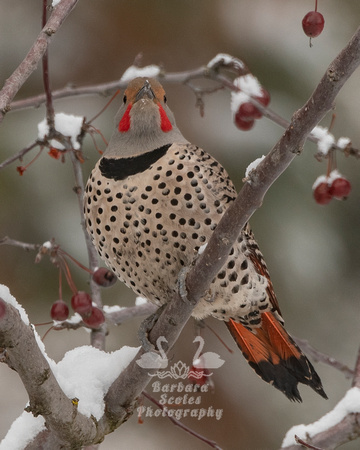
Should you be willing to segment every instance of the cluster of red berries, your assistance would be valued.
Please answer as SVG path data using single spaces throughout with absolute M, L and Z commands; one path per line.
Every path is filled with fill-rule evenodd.
M 323 15 L 317 11 L 317 0 L 316 0 L 315 5 L 315 11 L 311 11 L 307 13 L 304 17 L 302 21 L 302 26 L 305 34 L 311 39 L 316 37 L 320 35 L 324 28 L 325 21 Z
M 315 182 L 313 186 L 313 193 L 315 201 L 319 204 L 323 205 L 327 204 L 334 198 L 340 200 L 346 199 L 350 193 L 351 189 L 351 185 L 349 181 L 341 175 L 339 173 L 336 169 L 330 173 L 330 176 L 320 176 Z
M 90 295 L 83 291 L 78 291 L 71 297 L 71 306 L 74 311 L 81 315 L 83 321 L 89 328 L 99 328 L 100 326 L 105 320 L 102 310 L 92 304 L 92 300 Z M 96 270 L 92 275 L 93 280 L 99 285 L 103 287 L 108 287 L 112 285 L 116 282 L 116 275 L 108 269 L 102 267 Z M 69 315 L 69 308 L 65 302 L 61 299 L 55 302 L 52 306 L 50 314 L 53 320 L 62 321 L 66 320 Z
M 261 119 L 262 115 L 261 111 L 250 101 L 248 101 L 241 104 L 237 112 L 236 112 L 234 120 L 236 125 L 240 130 L 247 131 L 253 128 L 256 119 Z M 253 96 L 254 100 L 258 101 L 262 106 L 267 107 L 270 102 L 270 95 L 268 91 L 261 87 L 261 96 Z

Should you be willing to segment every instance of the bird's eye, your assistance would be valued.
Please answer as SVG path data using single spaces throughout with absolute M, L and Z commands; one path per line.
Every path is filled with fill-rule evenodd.
M 165 95 L 164 96 L 164 100 L 163 98 L 165 104 L 167 101 L 167 99 Z
M 127 97 L 128 96 L 124 95 L 123 100 L 124 103 L 126 103 L 127 99 Z

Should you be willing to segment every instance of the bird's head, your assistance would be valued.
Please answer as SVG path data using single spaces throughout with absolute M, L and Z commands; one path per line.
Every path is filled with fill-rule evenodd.
M 124 157 L 135 156 L 161 147 L 173 143 L 188 143 L 176 126 L 173 114 L 167 105 L 165 91 L 160 83 L 156 79 L 138 77 L 130 82 L 124 93 L 123 102 L 115 118 L 115 129 L 106 151 L 106 156 Z

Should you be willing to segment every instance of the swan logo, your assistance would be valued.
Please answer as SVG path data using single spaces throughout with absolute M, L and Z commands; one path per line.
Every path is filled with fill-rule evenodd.
M 198 379 L 199 380 L 205 377 L 209 377 L 214 373 L 209 371 L 221 367 L 225 361 L 220 358 L 218 354 L 211 352 L 202 353 L 204 345 L 204 340 L 201 336 L 197 336 L 193 342 L 195 343 L 199 342 L 199 346 L 193 357 L 192 366 L 190 367 L 181 361 L 177 362 L 168 368 L 169 361 L 161 344 L 167 343 L 166 337 L 160 336 L 157 340 L 156 344 L 159 351 L 157 352 L 147 352 L 140 357 L 136 362 L 141 368 L 155 370 L 157 371 L 154 373 L 148 373 L 149 376 L 155 377 L 155 376 L 161 379 L 168 377 L 175 379 L 183 379 L 190 378 L 194 380 Z
M 139 416 L 145 415 L 145 417 L 173 417 L 179 420 L 186 417 L 190 417 L 199 420 L 205 417 L 220 420 L 223 416 L 223 409 L 215 408 L 213 406 L 201 407 L 203 394 L 207 393 L 212 386 L 209 377 L 213 374 L 212 370 L 221 367 L 225 361 L 220 358 L 218 354 L 211 352 L 202 353 L 204 345 L 204 340 L 201 336 L 197 336 L 193 342 L 198 343 L 198 347 L 193 357 L 191 367 L 181 361 L 176 362 L 169 367 L 169 361 L 162 345 L 167 342 L 166 338 L 162 336 L 157 339 L 157 345 L 158 351 L 151 351 L 145 353 L 135 362 L 144 369 L 151 370 L 147 375 L 164 379 L 170 376 L 173 380 L 188 379 L 192 382 L 190 383 L 179 381 L 168 383 L 162 385 L 160 381 L 155 381 L 151 384 L 154 393 L 160 394 L 159 404 L 162 406 L 156 410 L 151 406 L 147 406 L 143 405 L 138 407 L 138 412 Z

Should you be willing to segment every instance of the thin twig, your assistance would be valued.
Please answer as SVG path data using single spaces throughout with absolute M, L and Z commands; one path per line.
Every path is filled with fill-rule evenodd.
M 47 48 L 42 59 L 42 66 L 43 78 L 44 90 L 46 98 L 46 113 L 47 123 L 50 131 L 54 129 L 54 110 L 50 85 L 49 72 L 49 59 L 48 55 L 49 53 Z M 42 28 L 44 28 L 46 24 L 47 18 L 47 0 L 43 0 L 42 17 Z
M 295 441 L 300 444 L 312 450 L 324 450 L 319 447 L 316 447 L 312 445 L 307 443 L 297 436 L 295 434 Z
M 39 140 L 37 140 L 31 144 L 18 152 L 1 163 L 0 164 L 0 170 L 11 164 L 13 162 L 17 160 L 21 161 L 24 155 L 30 151 L 35 147 L 42 144 Z
M 359 387 L 360 389 L 360 347 L 358 351 L 357 359 L 355 367 L 354 375 L 352 383 L 353 388 L 354 387 Z
M 0 239 L 0 245 L 10 245 L 22 248 L 23 250 L 30 251 L 34 251 L 38 250 L 41 246 L 40 244 L 33 244 L 27 243 L 13 239 L 12 239 L 7 236 L 6 236 Z
M 143 391 L 142 395 L 158 406 L 165 414 L 168 419 L 175 425 L 179 427 L 188 433 L 192 435 L 198 439 L 209 445 L 209 446 L 218 450 L 222 450 L 222 448 L 214 441 L 210 440 L 202 435 L 199 434 L 189 427 L 185 425 L 180 421 L 171 416 L 167 414 L 167 408 L 165 407 L 153 397 L 148 393 L 145 391 Z
M 74 190 L 77 196 L 80 216 L 80 221 L 85 240 L 85 242 L 88 254 L 89 266 L 90 271 L 92 272 L 98 267 L 98 256 L 96 250 L 86 229 L 84 213 L 83 212 L 84 182 L 81 164 L 74 151 L 70 151 L 70 155 L 74 173 L 76 185 Z M 91 344 L 95 347 L 104 350 L 105 348 L 106 324 L 103 324 L 99 329 L 91 331 Z M 102 303 L 100 287 L 90 277 L 90 282 L 91 296 L 93 301 L 98 307 L 102 308 Z
M 293 337 L 295 341 L 304 351 L 307 355 L 311 357 L 316 361 L 321 362 L 330 366 L 340 371 L 344 374 L 346 378 L 350 379 L 354 377 L 354 370 L 351 369 L 346 365 L 338 361 L 334 358 L 316 349 L 307 341 L 299 338 Z
M 156 306 L 150 303 L 147 303 L 142 305 L 122 308 L 120 310 L 116 311 L 109 312 L 103 311 L 105 316 L 106 322 L 113 325 L 119 325 L 139 317 L 149 316 L 157 310 Z M 64 330 L 64 329 L 71 330 L 76 330 L 85 326 L 81 320 L 78 321 L 69 319 L 61 322 L 55 322 L 53 329 L 57 331 Z

